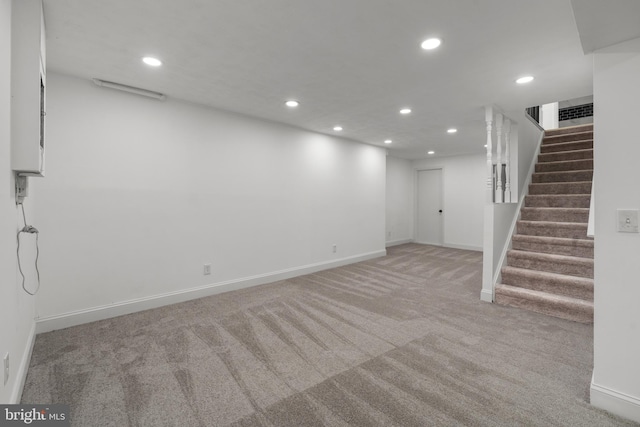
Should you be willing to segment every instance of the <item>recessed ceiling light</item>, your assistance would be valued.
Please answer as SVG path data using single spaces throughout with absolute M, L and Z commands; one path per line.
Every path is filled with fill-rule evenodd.
M 534 80 L 534 77 L 532 76 L 523 76 L 525 77 L 518 78 L 516 81 L 516 83 L 521 84 L 525 84 L 530 82 Z
M 335 131 L 341 131 L 344 129 L 340 126 L 336 126 L 332 129 Z
M 294 108 L 300 105 L 298 101 L 294 100 L 289 100 L 285 102 L 285 104 L 287 107 Z
M 143 57 L 142 60 L 145 64 L 155 67 L 162 65 L 162 63 L 159 59 L 152 57 L 146 56 L 148 57 Z
M 487 148 L 489 146 L 486 144 L 485 143 L 484 148 Z
M 457 131 L 457 129 L 453 128 L 451 128 L 446 131 L 451 134 L 458 132 Z
M 437 38 L 430 38 L 422 42 L 421 47 L 426 50 L 431 50 L 436 48 L 441 45 L 441 40 Z
M 409 114 L 413 111 L 409 108 L 404 108 L 400 110 L 400 114 L 407 115 L 405 114 Z
M 426 154 L 432 155 L 436 153 L 433 151 L 427 151 L 429 152 Z
M 388 139 L 383 142 L 386 144 L 391 144 L 392 142 L 392 140 Z

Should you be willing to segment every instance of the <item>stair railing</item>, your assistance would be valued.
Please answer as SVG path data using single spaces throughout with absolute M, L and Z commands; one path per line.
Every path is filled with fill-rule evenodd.
M 531 177 L 534 172 L 544 132 L 537 122 L 523 112 L 521 122 L 511 120 L 507 122 L 503 115 L 503 132 L 505 136 L 505 145 L 503 170 L 503 177 L 504 203 L 496 202 L 497 176 L 497 166 L 493 163 L 494 154 L 492 149 L 493 145 L 494 107 L 485 107 L 487 130 L 487 187 L 484 213 L 483 268 L 482 290 L 480 296 L 481 301 L 493 302 L 496 283 L 500 280 L 502 266 L 505 264 L 507 253 L 510 248 L 512 236 L 516 229 L 517 223 Z M 518 165 L 530 165 L 528 172 L 518 170 Z M 511 143 L 517 143 L 517 150 L 507 151 Z M 511 155 L 515 156 L 513 168 L 511 166 Z M 513 186 L 510 178 L 513 173 L 514 178 Z M 495 122 L 500 119 L 496 117 Z
M 499 112 L 494 115 L 496 107 L 488 106 L 485 109 L 485 116 L 487 136 L 487 203 L 511 203 L 511 174 L 510 157 L 511 129 L 511 120 L 504 117 L 503 113 Z M 493 132 L 495 122 L 496 144 L 495 161 L 494 163 L 493 142 Z M 505 140 L 504 147 L 502 143 L 503 135 Z

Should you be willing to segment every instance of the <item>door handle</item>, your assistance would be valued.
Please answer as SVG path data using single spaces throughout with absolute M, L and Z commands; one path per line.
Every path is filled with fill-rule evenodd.
M 437 212 L 441 213 L 444 211 L 441 209 Z

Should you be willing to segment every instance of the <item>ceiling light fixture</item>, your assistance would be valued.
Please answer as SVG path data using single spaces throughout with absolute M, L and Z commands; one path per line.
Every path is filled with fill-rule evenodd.
M 142 60 L 144 63 L 150 66 L 157 67 L 162 65 L 162 62 L 158 59 L 153 57 L 147 56 L 148 57 L 143 57 Z
M 436 153 L 433 151 L 427 151 L 429 152 L 426 154 L 432 155 Z
M 332 129 L 335 131 L 341 131 L 344 129 L 340 126 L 336 126 Z
M 383 142 L 386 144 L 391 144 L 392 142 L 392 140 L 388 139 Z
M 455 128 L 451 128 L 447 130 L 447 134 L 448 133 L 452 134 L 457 132 L 457 129 Z
M 404 108 L 400 110 L 400 114 L 407 115 L 405 114 L 409 114 L 413 111 L 409 108 Z
M 525 77 L 518 78 L 516 81 L 517 84 L 525 84 L 530 82 L 534 80 L 534 77 L 532 76 L 523 76 Z
M 441 39 L 435 38 L 430 38 L 424 41 L 423 41 L 421 45 L 422 49 L 429 50 L 435 49 L 435 48 L 439 47 L 441 43 Z
M 292 108 L 298 107 L 300 104 L 298 101 L 294 100 L 289 100 L 285 102 L 285 104 L 286 106 Z
M 148 97 L 162 101 L 166 99 L 166 95 L 158 92 L 151 91 L 144 89 L 108 81 L 101 80 L 96 78 L 91 80 L 98 86 L 122 91 L 134 94 Z

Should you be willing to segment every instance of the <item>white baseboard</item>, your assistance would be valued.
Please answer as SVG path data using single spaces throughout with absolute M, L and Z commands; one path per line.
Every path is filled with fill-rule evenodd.
M 447 248 L 458 249 L 476 251 L 480 251 L 482 253 L 483 249 L 482 247 L 467 245 L 452 244 L 448 243 L 444 243 L 442 246 Z
M 492 303 L 493 301 L 493 293 L 490 291 L 492 290 L 482 289 L 480 297 L 481 301 Z
M 283 270 L 265 274 L 216 283 L 199 287 L 120 302 L 52 316 L 38 318 L 36 324 L 36 333 L 42 333 L 115 317 L 119 316 L 208 296 L 287 279 L 328 269 L 381 257 L 386 255 L 386 250 L 381 250 L 364 254 Z
M 594 406 L 620 416 L 636 422 L 640 422 L 640 398 L 628 395 L 594 383 L 592 378 L 590 393 L 590 403 Z
M 10 404 L 19 404 L 21 399 L 26 379 L 28 369 L 30 364 L 36 333 L 36 323 L 34 322 L 30 330 L 27 340 L 27 344 L 21 358 L 19 366 L 16 375 L 16 379 L 10 398 Z
M 413 241 L 414 243 L 426 245 L 437 246 L 445 248 L 457 249 L 466 250 L 477 251 L 482 252 L 484 248 L 480 247 L 468 245 L 464 245 L 447 243 L 440 244 L 432 243 L 427 242 Z
M 403 244 L 412 243 L 415 241 L 412 239 L 402 239 L 398 240 L 390 241 L 386 242 L 386 247 L 390 247 L 399 245 Z

